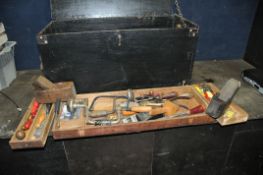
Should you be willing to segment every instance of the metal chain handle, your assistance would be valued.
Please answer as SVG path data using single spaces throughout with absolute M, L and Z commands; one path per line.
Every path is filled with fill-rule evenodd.
M 184 21 L 182 12 L 179 4 L 178 0 L 174 0 L 175 8 L 176 8 L 176 12 L 178 16 L 180 21 L 181 21 L 183 27 L 186 27 L 185 21 Z M 173 21 L 173 27 L 175 27 L 175 23 Z
M 183 15 L 180 7 L 179 4 L 178 0 L 176 0 L 174 1 L 177 13 L 179 17 L 183 18 Z

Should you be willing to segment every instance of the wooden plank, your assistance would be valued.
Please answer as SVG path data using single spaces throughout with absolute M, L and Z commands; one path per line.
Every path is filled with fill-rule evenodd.
M 215 123 L 215 120 L 210 117 L 206 116 L 208 115 L 196 115 L 184 117 L 179 118 L 165 119 L 160 120 L 134 123 L 123 124 L 119 124 L 110 126 L 83 126 L 79 128 L 71 129 L 67 129 L 53 130 L 53 135 L 54 139 L 63 139 L 78 138 L 85 137 L 100 136 L 107 135 L 120 134 L 135 133 L 147 131 L 164 129 L 169 128 L 180 127 L 192 125 L 198 125 Z
M 46 112 L 45 105 L 41 104 L 39 108 L 39 110 L 29 130 L 25 131 L 26 136 L 25 137 L 24 139 L 20 140 L 16 138 L 16 133 L 20 130 L 21 130 L 29 115 L 30 115 L 31 109 L 32 106 L 35 99 L 33 99 L 22 119 L 19 124 L 14 134 L 9 142 L 10 145 L 12 149 L 21 149 L 36 148 L 40 148 L 44 147 L 51 127 L 54 116 L 54 107 L 52 106 L 49 114 L 46 119 L 47 120 L 45 126 L 44 124 L 43 130 L 41 134 L 38 138 L 34 136 L 34 132 L 36 131 L 36 124 L 41 114 Z

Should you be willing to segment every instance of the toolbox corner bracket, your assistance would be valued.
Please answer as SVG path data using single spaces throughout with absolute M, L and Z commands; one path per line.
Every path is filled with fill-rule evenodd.
M 44 45 L 48 44 L 48 40 L 46 35 L 38 35 L 37 38 L 37 43 L 43 45 Z

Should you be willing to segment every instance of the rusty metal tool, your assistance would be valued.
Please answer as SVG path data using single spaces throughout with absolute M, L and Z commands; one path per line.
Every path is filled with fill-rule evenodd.
M 89 114 L 87 114 L 86 119 L 86 124 L 89 124 L 97 126 L 111 125 L 120 123 L 121 119 L 121 112 L 118 108 L 116 111 L 116 120 L 103 119 L 95 120 L 91 119 L 89 116 Z
M 77 108 L 87 108 L 88 104 L 88 101 L 86 100 L 78 101 L 74 99 L 69 99 L 71 100 L 67 101 L 67 109 L 68 111 L 73 113 L 74 112 L 75 112 Z
M 112 110 L 104 113 L 104 116 L 106 116 L 110 114 L 112 114 L 116 112 L 116 103 L 117 99 L 127 99 L 126 107 L 127 111 L 129 109 L 129 105 L 131 101 L 134 101 L 134 95 L 132 90 L 130 89 L 128 89 L 127 92 L 127 96 L 108 95 L 104 95 L 95 97 L 92 102 L 88 110 L 88 116 L 91 117 L 93 116 L 95 119 L 97 116 L 102 117 L 102 115 L 94 115 L 91 113 L 96 113 L 96 111 L 94 111 L 94 107 L 97 100 L 101 98 L 108 98 L 113 99 L 113 105 Z
M 55 114 L 54 118 L 56 119 L 56 127 L 59 128 L 60 128 L 60 115 L 59 117 L 60 111 L 61 99 L 57 99 L 55 103 L 55 108 L 54 112 Z
M 47 104 L 46 106 L 45 109 L 46 107 L 45 111 L 42 112 L 38 118 L 36 125 L 35 124 L 36 129 L 34 133 L 34 135 L 37 139 L 38 138 L 42 135 L 43 129 L 47 122 L 48 113 L 47 112 L 48 108 Z
M 240 81 L 233 79 L 229 79 L 224 86 L 220 91 L 220 93 L 218 93 L 212 97 L 211 101 L 208 106 L 206 112 L 208 115 L 215 119 L 216 119 L 223 115 L 224 112 L 231 102 L 233 98 L 237 92 L 241 85 Z

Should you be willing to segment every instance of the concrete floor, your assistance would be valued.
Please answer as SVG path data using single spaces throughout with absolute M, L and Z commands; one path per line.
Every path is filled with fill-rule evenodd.
M 242 60 L 230 60 L 226 61 L 201 61 L 195 62 L 193 72 L 193 82 L 203 82 L 208 79 L 212 79 L 217 87 L 222 88 L 227 80 L 231 78 L 234 78 L 241 81 L 242 85 L 238 92 L 233 100 L 236 103 L 245 109 L 249 114 L 251 119 L 256 119 L 263 118 L 263 97 L 256 89 L 252 87 L 248 84 L 243 81 L 241 77 L 241 72 L 246 69 L 253 68 L 250 64 Z
M 17 77 L 12 83 L 10 87 L 6 88 L 1 92 L 3 92 L 9 96 L 23 109 L 22 113 L 25 111 L 28 105 L 34 96 L 33 91 L 32 83 L 37 76 L 41 74 L 42 73 L 38 70 L 32 70 L 28 71 L 20 71 L 17 73 Z M 5 98 L 0 94 L 0 138 L 6 138 L 10 137 L 18 124 L 22 115 L 18 115 L 15 105 Z
M 220 89 L 228 79 L 231 78 L 241 79 L 240 75 L 241 71 L 252 67 L 245 62 L 241 60 L 230 60 L 228 61 L 201 61 L 195 62 L 193 72 L 193 83 L 204 82 L 208 80 L 212 80 Z M 28 71 L 22 71 L 18 72 L 17 78 L 10 86 L 2 91 L 7 94 L 16 101 L 19 106 L 25 111 L 28 105 L 34 96 L 33 91 L 32 83 L 37 76 L 41 74 L 40 70 L 32 70 Z M 256 90 L 245 83 L 242 83 L 242 86 L 235 98 L 234 101 L 246 110 L 249 114 L 251 119 L 258 119 L 263 118 L 263 97 Z M 19 122 L 22 115 L 18 116 L 15 106 L 1 95 L 0 96 L 0 138 L 9 138 L 13 133 L 15 129 Z

